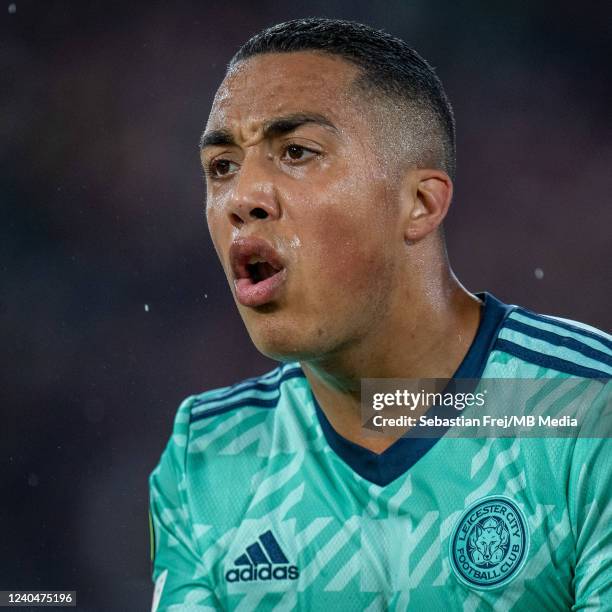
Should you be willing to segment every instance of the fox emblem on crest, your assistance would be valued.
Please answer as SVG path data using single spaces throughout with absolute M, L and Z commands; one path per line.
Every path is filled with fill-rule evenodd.
M 505 526 L 503 521 L 493 518 L 489 518 L 483 522 L 475 525 L 469 537 L 468 551 L 472 561 L 477 565 L 486 567 L 496 565 L 502 560 L 506 553 L 509 540 L 509 533 Z

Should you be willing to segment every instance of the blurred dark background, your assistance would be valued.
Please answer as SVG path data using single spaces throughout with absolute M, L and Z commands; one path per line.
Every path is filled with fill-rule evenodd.
M 285 2 L 117 2 L 19 1 L 0 5 L 0 150 L 1 162 L 0 279 L 2 427 L 0 433 L 0 589 L 77 589 L 80 611 L 148 610 L 151 594 L 147 516 L 147 478 L 167 441 L 177 404 L 187 395 L 273 368 L 251 345 L 233 305 L 204 224 L 204 188 L 196 148 L 213 95 L 231 55 L 253 32 L 284 19 L 314 15 L 356 19 L 387 30 L 411 42 L 438 70 L 455 109 L 458 128 L 458 181 L 447 233 L 454 269 L 466 286 L 542 312 L 578 319 L 599 327 L 610 328 L 609 281 L 612 175 L 611 4 L 603 3 L 517 2 L 392 1 L 383 2 L 336 0 Z

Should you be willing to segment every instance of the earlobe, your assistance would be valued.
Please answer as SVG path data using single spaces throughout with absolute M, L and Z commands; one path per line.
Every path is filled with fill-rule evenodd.
M 414 242 L 420 240 L 428 235 L 439 227 L 446 215 L 452 198 L 453 186 L 451 179 L 445 172 L 439 170 L 425 169 L 411 170 L 410 180 L 405 183 L 406 191 L 403 196 L 408 209 L 404 229 L 404 235 L 407 242 Z

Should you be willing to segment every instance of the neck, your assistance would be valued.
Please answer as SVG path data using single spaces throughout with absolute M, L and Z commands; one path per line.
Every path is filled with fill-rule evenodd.
M 334 429 L 345 438 L 375 452 L 382 452 L 398 438 L 378 437 L 374 438 L 365 434 L 361 424 L 360 387 L 362 378 L 451 378 L 467 353 L 475 337 L 480 318 L 480 301 L 466 290 L 449 270 L 442 281 L 433 286 L 422 286 L 415 290 L 415 283 L 407 283 L 408 290 L 397 298 L 389 311 L 389 315 L 372 327 L 369 332 L 349 347 L 332 354 L 301 364 L 315 396 Z

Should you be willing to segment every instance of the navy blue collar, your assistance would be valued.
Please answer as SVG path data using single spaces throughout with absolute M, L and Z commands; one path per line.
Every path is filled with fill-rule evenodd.
M 386 486 L 405 472 L 433 447 L 439 438 L 400 438 L 382 453 L 377 454 L 346 439 L 334 430 L 314 396 L 311 392 L 319 422 L 328 444 L 339 457 L 360 476 L 380 486 Z M 500 329 L 511 308 L 488 293 L 475 294 L 483 301 L 481 320 L 474 340 L 463 360 L 454 374 L 452 379 L 475 379 L 480 378 Z

